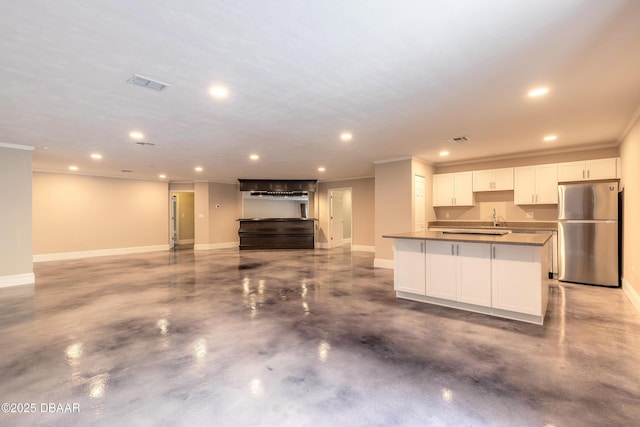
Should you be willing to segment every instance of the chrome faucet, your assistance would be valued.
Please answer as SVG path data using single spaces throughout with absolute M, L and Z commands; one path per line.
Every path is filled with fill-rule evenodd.
M 495 208 L 493 210 L 492 217 L 493 223 L 493 227 L 497 227 L 498 223 L 497 216 Z

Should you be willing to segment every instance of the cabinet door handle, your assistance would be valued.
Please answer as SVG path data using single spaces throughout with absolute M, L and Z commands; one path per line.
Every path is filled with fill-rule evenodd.
M 591 177 L 590 176 L 590 170 L 587 170 L 587 178 Z
M 532 204 L 534 201 L 534 195 L 533 193 L 531 198 Z
M 492 253 L 493 259 L 496 259 L 496 249 L 494 245 L 492 249 L 493 255 Z
M 424 253 L 424 242 L 421 242 L 421 253 Z
M 459 245 L 456 245 L 456 256 L 459 256 Z
M 585 177 L 585 170 L 583 170 L 583 175 L 582 173 L 583 176 L 583 180 Z
M 454 256 L 454 244 L 451 244 L 451 255 Z

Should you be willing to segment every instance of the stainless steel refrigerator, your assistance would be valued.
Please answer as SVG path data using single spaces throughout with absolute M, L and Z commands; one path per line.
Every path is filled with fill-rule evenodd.
M 559 206 L 558 235 L 559 270 L 558 279 L 563 281 L 615 287 L 619 286 L 618 235 L 618 181 L 613 181 L 601 182 L 562 184 L 558 185 Z

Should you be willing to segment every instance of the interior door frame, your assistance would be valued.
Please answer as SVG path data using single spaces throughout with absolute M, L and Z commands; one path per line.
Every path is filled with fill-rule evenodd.
M 331 202 L 332 204 L 331 193 L 333 191 L 342 191 L 340 192 L 350 191 L 351 201 L 349 212 L 349 218 L 351 229 L 351 238 L 348 243 L 351 247 L 353 244 L 354 227 L 353 214 L 353 191 L 352 187 L 340 187 L 338 188 L 327 188 L 327 207 L 328 227 L 327 244 L 329 249 L 333 248 L 332 247 L 331 242 L 332 231 L 331 210 Z
M 174 214 L 173 210 L 173 196 L 182 193 L 194 193 L 194 228 L 196 220 L 195 205 L 195 190 L 169 190 L 169 247 L 172 249 L 179 244 L 179 217 L 180 211 L 179 204 L 179 196 L 176 205 L 176 210 Z M 173 237 L 173 219 L 172 215 L 175 215 L 176 238 L 175 243 Z

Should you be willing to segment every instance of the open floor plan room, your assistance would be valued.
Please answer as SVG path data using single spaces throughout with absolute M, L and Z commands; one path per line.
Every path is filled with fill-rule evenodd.
M 185 250 L 35 263 L 36 285 L 0 289 L 1 395 L 15 403 L 37 403 L 37 413 L 2 413 L 1 425 L 129 425 L 322 426 L 329 425 L 617 426 L 634 425 L 640 417 L 639 316 L 621 290 L 552 282 L 544 327 L 395 298 L 392 270 L 373 268 L 373 254 L 344 249 L 291 251 Z M 69 404 L 70 412 L 59 406 L 42 412 L 41 403 Z

